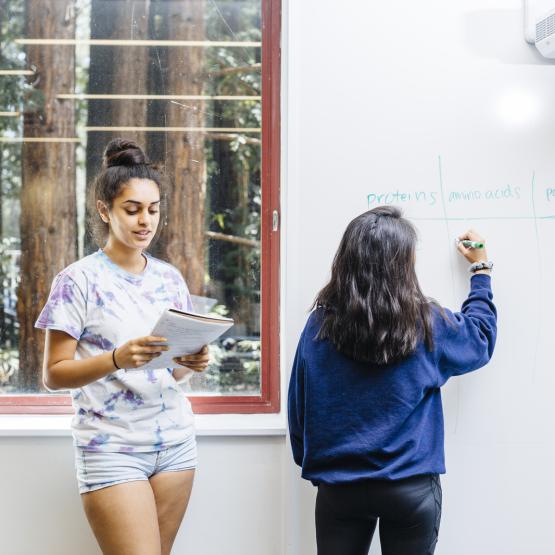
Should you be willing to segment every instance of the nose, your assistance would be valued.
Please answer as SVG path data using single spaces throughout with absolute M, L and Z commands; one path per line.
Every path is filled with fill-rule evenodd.
M 146 226 L 150 223 L 150 215 L 147 210 L 141 210 L 138 215 L 138 221 L 139 225 Z

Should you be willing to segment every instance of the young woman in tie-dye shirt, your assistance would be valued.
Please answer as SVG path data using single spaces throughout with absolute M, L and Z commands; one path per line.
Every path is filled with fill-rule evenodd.
M 158 226 L 163 177 L 134 142 L 119 139 L 109 142 L 104 153 L 104 167 L 94 183 L 96 228 L 100 250 L 70 265 L 56 276 L 48 300 L 35 325 L 47 330 L 44 367 L 44 383 L 50 390 L 71 389 L 75 413 L 72 423 L 79 488 L 87 517 L 104 553 L 169 554 L 189 500 L 196 463 L 196 446 L 191 405 L 177 384 L 188 372 L 205 370 L 208 362 L 207 349 L 176 360 L 176 369 L 141 370 L 141 366 L 165 351 L 164 338 L 149 336 L 149 332 L 163 311 L 169 308 L 190 310 L 192 306 L 187 286 L 176 268 L 147 254 L 145 250 L 152 241 Z

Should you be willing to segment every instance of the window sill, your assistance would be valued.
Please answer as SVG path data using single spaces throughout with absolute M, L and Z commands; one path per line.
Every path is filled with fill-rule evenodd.
M 195 423 L 197 436 L 284 436 L 286 432 L 286 425 L 285 418 L 279 414 L 260 414 L 250 415 L 228 414 L 219 414 L 215 415 L 195 415 Z M 28 436 L 35 437 L 60 437 L 71 436 L 70 424 L 72 415 L 0 415 L 0 437 L 24 437 Z

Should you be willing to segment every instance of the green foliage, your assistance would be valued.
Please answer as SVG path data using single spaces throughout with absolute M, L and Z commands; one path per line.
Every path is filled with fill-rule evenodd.
M 25 55 L 20 46 L 15 43 L 14 39 L 21 37 L 23 33 L 23 11 L 24 7 L 23 0 L 12 0 L 3 3 L 3 12 L 0 22 L 0 68 L 17 70 L 28 69 L 25 64 Z M 1 76 L 0 81 L 0 111 L 15 111 L 21 108 L 22 91 L 25 86 L 25 78 L 21 76 Z M 3 132 L 17 129 L 17 119 L 14 125 L 14 118 L 0 118 L 0 128 Z
M 214 361 L 206 372 L 193 378 L 203 391 L 258 393 L 260 384 L 260 345 L 251 314 L 256 314 L 255 305 L 260 302 L 260 247 L 220 242 L 221 251 L 215 264 L 207 264 L 208 290 L 217 292 L 221 304 L 213 309 L 220 315 L 232 314 L 243 328 L 232 347 L 210 346 Z M 206 169 L 208 179 L 206 221 L 207 228 L 232 236 L 260 242 L 261 204 L 261 154 L 260 133 L 237 133 L 220 143 L 219 158 L 215 158 L 213 141 L 206 141 Z M 261 96 L 260 48 L 237 48 L 208 48 L 204 50 L 206 81 L 204 95 Z M 0 208 L 5 218 L 0 231 L 11 238 L 0 243 L 0 281 L 4 284 L 7 278 L 8 250 L 16 248 L 19 231 L 17 206 L 21 187 L 21 143 L 0 143 Z M 206 2 L 205 20 L 206 38 L 212 40 L 261 41 L 260 0 Z M 2 5 L 4 12 L 0 18 L 0 68 L 29 69 L 24 50 L 14 39 L 24 36 L 25 0 L 5 0 Z M 204 125 L 211 127 L 259 128 L 262 124 L 261 100 L 253 99 L 207 102 Z M 45 100 L 40 92 L 32 86 L 33 76 L 0 76 L 0 111 L 23 113 L 41 109 Z M 76 48 L 76 92 L 87 92 L 90 50 Z M 77 4 L 76 37 L 85 38 L 89 35 L 90 17 L 90 0 L 79 0 Z M 0 387 L 8 379 L 18 352 L 7 345 L 0 345 Z M 0 117 L 0 137 L 23 136 L 23 116 L 15 117 Z M 85 139 L 85 134 L 80 130 L 86 124 L 89 106 L 87 101 L 75 101 L 77 132 Z M 161 33 L 162 17 L 154 16 L 154 35 Z M 84 171 L 85 154 L 78 150 L 77 163 Z M 211 209 L 210 200 L 220 194 L 221 204 Z M 212 191 L 209 184 L 217 177 L 219 191 Z M 231 68 L 241 68 L 240 72 L 227 72 Z M 209 248 L 213 248 L 215 241 L 210 241 Z M 78 192 L 78 202 L 83 201 Z
M 229 315 L 229 311 L 227 307 L 225 305 L 221 304 L 217 304 L 211 309 L 210 314 L 217 316 L 220 316 L 225 317 Z
M 243 395 L 258 394 L 260 386 L 260 340 L 240 339 L 234 343 L 232 347 L 224 347 L 225 339 L 219 343 L 209 345 L 209 352 L 211 361 L 206 371 L 193 375 L 188 383 L 184 386 L 184 390 L 189 393 L 200 391 L 208 393 L 220 393 L 226 395 L 238 394 Z
M 3 5 L 3 13 L 0 19 L 0 68 L 18 70 L 27 69 L 25 61 L 25 55 L 21 47 L 14 42 L 15 38 L 22 36 L 23 32 L 23 13 L 24 5 L 23 0 L 11 0 Z M 21 146 L 16 143 L 0 143 L 0 197 L 4 200 L 17 198 L 19 194 L 21 178 Z M 23 112 L 23 96 L 30 88 L 23 76 L 6 75 L 0 77 L 0 112 Z M 22 121 L 20 117 L 0 117 L 0 137 L 15 137 L 21 135 Z M 15 234 L 16 230 L 10 230 L 11 234 Z
M 0 353 L 0 385 L 4 392 L 12 391 L 13 386 L 10 382 L 14 380 L 19 364 L 17 345 L 17 336 L 15 326 L 15 322 L 12 317 L 9 323 L 4 314 L 9 310 L 13 312 L 15 308 L 15 288 L 19 280 L 19 275 L 14 275 L 14 268 L 12 254 L 19 246 L 19 241 L 15 238 L 2 238 L 0 241 L 0 302 L 2 306 L 0 308 L 0 324 L 2 324 L 0 331 L 2 342 Z
M 257 247 L 231 243 L 219 244 L 210 243 L 210 247 L 217 253 L 214 267 L 208 267 L 209 290 L 223 291 L 222 301 L 236 320 L 240 319 L 246 336 L 255 336 L 254 307 L 260 302 L 260 298 L 261 156 L 260 133 L 233 134 L 230 140 L 216 145 L 207 140 L 206 158 L 207 162 L 209 208 L 211 195 L 218 199 L 206 216 L 207 225 L 217 232 L 258 242 Z M 261 96 L 260 48 L 222 48 L 206 49 L 205 60 L 207 71 L 206 94 L 217 96 Z M 259 354 L 261 341 L 253 339 L 238 339 L 235 345 L 219 354 L 219 370 L 208 368 L 204 381 L 218 380 L 219 388 L 226 392 L 257 392 L 260 385 Z M 259 0 L 249 0 L 242 2 L 220 2 L 213 8 L 207 3 L 206 18 L 207 37 L 213 40 L 261 41 L 260 4 Z M 211 111 L 207 113 L 207 126 L 237 128 L 262 128 L 261 100 L 255 99 L 213 102 Z M 239 72 L 229 72 L 233 68 L 239 68 Z

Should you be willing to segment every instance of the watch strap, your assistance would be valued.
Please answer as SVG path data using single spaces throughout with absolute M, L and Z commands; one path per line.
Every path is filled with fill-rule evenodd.
M 483 261 L 479 262 L 472 263 L 468 270 L 472 273 L 474 273 L 480 270 L 491 270 L 493 267 L 493 262 L 489 261 Z

